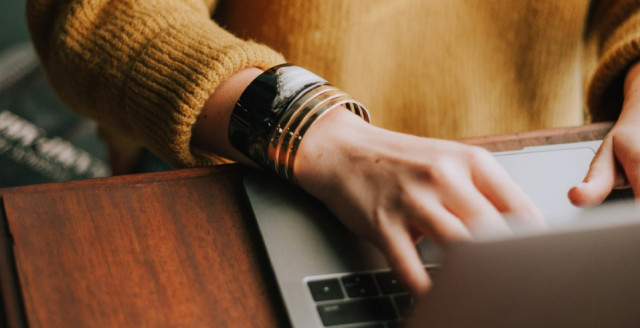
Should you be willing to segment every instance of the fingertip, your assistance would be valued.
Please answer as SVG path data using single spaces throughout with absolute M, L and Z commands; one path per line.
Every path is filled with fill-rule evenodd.
M 610 191 L 610 188 L 606 188 L 603 184 L 598 185 L 597 183 L 593 182 L 583 182 L 571 188 L 568 193 L 568 197 L 570 201 L 574 206 L 583 207 L 587 207 L 596 205 L 602 202 L 607 196 Z
M 581 190 L 581 186 L 585 183 L 581 183 L 581 184 L 575 186 L 571 188 L 568 192 L 568 197 L 571 203 L 575 206 L 584 206 L 583 203 L 583 198 Z
M 409 288 L 409 291 L 412 295 L 417 296 L 423 295 L 427 293 L 431 288 L 432 287 L 432 283 L 431 279 L 428 274 L 424 268 L 425 267 L 421 267 L 420 274 L 423 278 L 419 281 L 415 281 Z
M 431 288 L 431 280 L 426 271 L 415 247 L 415 246 L 407 234 L 406 238 L 396 238 L 390 241 L 386 248 L 387 258 L 394 273 L 403 286 L 413 295 L 420 295 L 425 293 Z
M 431 288 L 432 282 L 420 259 L 416 256 L 418 263 L 415 263 L 415 259 L 410 259 L 407 257 L 413 257 L 413 255 L 406 254 L 409 255 L 404 259 L 391 265 L 392 270 L 393 270 L 401 283 L 412 295 L 421 295 L 426 293 Z
M 614 186 L 615 181 L 619 178 L 619 173 L 616 168 L 615 161 L 610 138 L 605 139 L 597 152 L 582 183 L 575 186 L 569 190 L 568 195 L 569 199 L 573 205 L 581 207 L 595 206 L 605 200 L 610 193 Z

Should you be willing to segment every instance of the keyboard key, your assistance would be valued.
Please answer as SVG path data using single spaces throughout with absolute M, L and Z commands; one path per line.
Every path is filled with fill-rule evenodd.
M 384 294 L 390 294 L 406 292 L 406 291 L 400 284 L 398 280 L 397 280 L 392 272 L 383 272 L 375 274 L 375 277 L 381 292 Z
M 410 316 L 413 308 L 413 301 L 412 297 L 408 294 L 401 294 L 403 295 L 394 296 L 393 299 L 399 312 L 401 316 L 406 318 L 406 317 Z
M 393 320 L 397 318 L 394 308 L 389 298 L 385 297 L 376 297 L 378 298 L 363 299 L 351 301 L 331 303 L 333 304 L 319 305 L 317 308 L 322 321 L 325 326 L 330 326 L 346 324 Z
M 314 281 L 307 282 L 314 300 L 317 301 L 322 301 L 342 299 L 345 297 L 341 289 L 338 279 L 330 279 L 326 280 Z
M 354 275 L 346 276 L 342 278 L 342 282 L 344 286 L 348 296 L 353 298 L 358 297 L 362 297 L 373 296 L 378 295 L 378 291 L 372 276 L 371 274 L 360 274 Z

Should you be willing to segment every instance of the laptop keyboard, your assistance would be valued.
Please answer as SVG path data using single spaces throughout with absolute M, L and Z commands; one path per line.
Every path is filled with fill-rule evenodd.
M 311 296 L 314 300 L 319 317 L 325 327 L 356 328 L 388 328 L 401 326 L 403 320 L 410 315 L 413 304 L 412 297 L 402 288 L 390 270 L 365 272 L 346 274 L 326 275 L 308 278 L 307 283 Z M 430 265 L 425 268 L 431 274 L 437 270 L 437 266 Z

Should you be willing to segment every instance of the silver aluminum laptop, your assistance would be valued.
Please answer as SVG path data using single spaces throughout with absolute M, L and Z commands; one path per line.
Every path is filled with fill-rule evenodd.
M 245 187 L 275 274 L 291 322 L 294 327 L 392 327 L 404 320 L 408 315 L 410 297 L 397 289 L 397 283 L 388 272 L 388 267 L 380 251 L 342 226 L 340 222 L 320 203 L 300 190 L 268 174 L 252 173 L 245 179 Z M 580 220 L 583 211 L 571 205 L 567 198 L 568 189 L 582 181 L 600 141 L 533 147 L 515 151 L 495 153 L 496 158 L 550 220 L 551 227 L 570 227 Z M 417 247 L 428 270 L 441 261 L 441 252 L 428 242 L 424 240 Z M 377 309 L 372 313 L 362 310 L 362 306 Z M 633 197 L 628 195 L 618 195 L 622 198 Z M 446 255 L 445 260 L 454 258 Z
M 409 327 L 582 327 L 640 327 L 640 209 L 631 203 L 608 205 L 581 214 L 581 224 L 570 228 L 566 227 L 547 232 L 461 245 L 447 249 L 441 270 L 434 279 L 434 286 L 428 295 L 417 304 Z

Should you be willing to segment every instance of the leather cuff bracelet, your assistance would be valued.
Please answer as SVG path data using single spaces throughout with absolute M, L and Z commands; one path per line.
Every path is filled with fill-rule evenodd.
M 284 64 L 273 67 L 257 77 L 243 92 L 232 113 L 229 129 L 229 138 L 232 145 L 238 150 L 261 166 L 270 168 L 280 176 L 294 183 L 293 169 L 296 153 L 304 133 L 315 120 L 331 109 L 343 106 L 350 110 L 369 122 L 369 116 L 364 106 L 356 102 L 345 93 L 330 85 L 325 80 L 302 68 L 288 64 Z
M 287 108 L 302 92 L 327 84 L 325 80 L 302 68 L 288 64 L 283 64 L 271 68 L 260 75 L 247 87 L 238 100 L 232 113 L 229 129 L 229 138 L 232 145 L 238 150 L 261 166 L 267 166 L 267 153 L 268 141 L 276 125 Z

